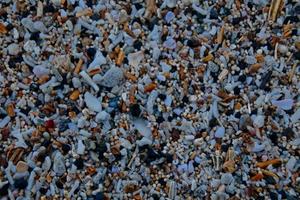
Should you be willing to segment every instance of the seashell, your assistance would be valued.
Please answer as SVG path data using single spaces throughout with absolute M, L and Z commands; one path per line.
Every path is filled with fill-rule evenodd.
M 78 99 L 80 94 L 79 90 L 74 90 L 71 94 L 69 98 L 74 101 Z

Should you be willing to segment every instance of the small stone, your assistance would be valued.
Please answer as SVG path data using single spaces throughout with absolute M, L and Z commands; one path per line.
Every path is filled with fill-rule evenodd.
M 141 113 L 141 110 L 139 105 L 137 104 L 132 104 L 134 105 L 130 106 L 130 111 L 131 115 L 135 117 L 139 117 Z
M 176 47 L 176 42 L 173 38 L 169 37 L 167 39 L 163 44 L 164 47 L 170 49 L 175 49 Z
M 279 44 L 278 47 L 278 51 L 283 54 L 286 54 L 288 51 L 288 47 L 284 45 Z
M 174 8 L 176 6 L 177 0 L 165 0 L 165 4 L 166 2 L 167 7 L 172 8 Z
M 259 115 L 255 117 L 253 121 L 253 124 L 259 128 L 263 127 L 264 125 L 264 123 L 265 117 L 261 115 Z
M 138 67 L 139 63 L 144 59 L 144 55 L 142 51 L 138 51 L 138 52 L 128 54 L 128 58 L 127 56 L 129 64 L 130 65 L 134 67 Z
M 73 77 L 72 79 L 72 83 L 74 88 L 80 88 L 82 84 L 81 84 L 80 80 L 76 77 Z
M 96 121 L 98 121 L 99 122 L 108 120 L 110 116 L 106 111 L 103 111 L 99 112 L 96 116 Z
M 33 28 L 38 31 L 43 33 L 47 32 L 47 29 L 43 22 L 39 21 L 35 21 L 33 24 Z
M 83 140 L 79 140 L 77 146 L 77 154 L 82 155 L 83 155 L 85 150 L 85 146 L 82 141 Z
M 231 173 L 224 173 L 223 175 L 222 173 L 221 179 L 221 183 L 224 184 L 228 185 L 229 184 L 233 181 L 233 177 Z
M 20 189 L 25 189 L 27 186 L 28 185 L 28 181 L 24 178 L 20 178 L 16 180 L 15 180 L 14 184 L 15 188 Z
M 166 14 L 165 19 L 167 23 L 170 23 L 175 17 L 175 16 L 173 12 L 170 11 Z
M 19 161 L 16 166 L 16 171 L 20 173 L 27 172 L 28 171 L 28 167 L 27 163 L 23 161 Z
M 223 138 L 225 134 L 225 128 L 223 127 L 218 127 L 215 133 L 215 137 L 218 138 Z
M 286 164 L 286 167 L 288 170 L 293 172 L 294 170 L 294 166 L 295 166 L 297 161 L 295 157 L 293 155 L 288 161 Z
M 14 43 L 11 44 L 7 47 L 8 51 L 9 54 L 12 55 L 18 55 L 20 51 L 20 49 L 19 45 L 18 45 Z
M 38 78 L 40 77 L 47 76 L 50 72 L 50 70 L 44 66 L 42 65 L 36 65 L 33 70 L 33 72 Z

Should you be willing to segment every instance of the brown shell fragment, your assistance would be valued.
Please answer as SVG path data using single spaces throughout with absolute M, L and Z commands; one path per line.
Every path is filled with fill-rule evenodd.
M 132 81 L 135 82 L 139 79 L 138 78 L 129 72 L 125 72 L 124 74 L 127 79 Z
M 8 31 L 6 27 L 3 23 L 0 22 L 0 33 L 2 34 L 6 34 Z
M 213 60 L 214 56 L 211 54 L 209 54 L 201 60 L 204 62 L 208 62 L 212 60 Z
M 150 92 L 156 88 L 158 86 L 154 83 L 151 83 L 147 85 L 144 87 L 144 92 Z
M 120 66 L 122 63 L 125 57 L 125 54 L 121 49 L 118 54 L 118 56 L 116 60 L 116 64 Z
M 14 109 L 15 109 L 13 104 L 11 102 L 7 107 L 6 111 L 7 111 L 8 116 L 12 117 L 15 116 L 15 112 Z
M 262 66 L 262 64 L 261 63 L 257 63 L 252 65 L 251 65 L 249 69 L 249 73 L 252 74 L 257 72 Z
M 80 71 L 83 63 L 83 59 L 79 59 L 78 64 L 77 62 L 76 66 L 74 70 L 74 73 L 79 74 Z
M 134 184 L 129 184 L 124 187 L 124 192 L 127 193 L 131 193 L 137 190 L 138 188 L 138 186 Z
M 76 13 L 76 17 L 87 16 L 92 16 L 93 14 L 93 12 L 91 8 L 87 8 L 87 9 L 82 10 Z
M 221 44 L 223 42 L 224 36 L 225 28 L 226 27 L 222 26 L 217 36 L 217 44 Z
M 262 162 L 259 162 L 255 165 L 260 168 L 265 168 L 270 165 L 273 164 L 271 165 L 276 164 L 277 164 L 281 163 L 281 159 L 272 159 L 274 160 L 270 160 Z
M 70 98 L 70 99 L 74 101 L 77 100 L 80 94 L 79 90 L 75 90 L 71 93 Z
M 282 5 L 284 2 L 281 0 L 272 0 L 269 10 L 269 12 L 268 16 L 269 20 L 273 21 L 274 22 L 279 14 L 280 9 L 281 11 Z

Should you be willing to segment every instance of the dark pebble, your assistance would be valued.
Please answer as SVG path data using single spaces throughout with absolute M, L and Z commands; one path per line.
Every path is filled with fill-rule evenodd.
M 41 194 L 45 195 L 47 193 L 48 189 L 43 187 L 41 187 L 39 191 L 40 191 Z
M 218 120 L 216 118 L 212 118 L 209 122 L 209 127 L 212 128 L 219 125 Z
M 264 179 L 265 180 L 267 184 L 271 184 L 272 185 L 276 184 L 276 180 L 271 176 L 265 176 Z
M 260 85 L 260 89 L 264 90 L 268 87 L 266 87 L 269 82 L 270 82 L 272 75 L 272 71 L 269 71 L 262 77 L 262 81 Z
M 45 13 L 52 13 L 56 12 L 56 8 L 51 4 L 47 4 L 43 9 Z
M 276 145 L 278 141 L 278 137 L 277 133 L 273 132 L 269 135 L 269 139 L 273 142 L 272 143 Z
M 64 184 L 59 180 L 57 182 L 56 180 L 56 185 L 59 189 L 63 189 L 64 188 Z
M 62 150 L 64 155 L 68 154 L 71 149 L 71 146 L 67 144 L 62 144 Z
M 247 77 L 247 76 L 243 74 L 239 76 L 238 81 L 243 82 L 245 82 Z
M 243 70 L 243 69 L 247 68 L 248 65 L 243 61 L 239 61 L 237 64 L 238 67 Z
M 104 200 L 105 198 L 104 193 L 102 192 L 98 192 L 95 196 L 95 200 Z
M 164 94 L 159 94 L 158 97 L 159 98 L 163 101 L 166 99 L 166 95 Z
M 143 45 L 143 44 L 140 40 L 136 40 L 133 45 L 134 48 L 138 50 L 140 50 Z
M 130 111 L 131 115 L 135 117 L 139 117 L 141 113 L 141 110 L 139 105 L 137 104 L 132 104 L 134 105 L 130 106 Z
M 200 45 L 199 41 L 195 40 L 188 40 L 187 42 L 187 46 L 191 47 L 192 48 L 198 47 Z
M 83 169 L 84 165 L 84 160 L 81 158 L 79 158 L 75 160 L 74 164 L 77 168 L 78 169 L 80 170 Z
M 296 52 L 293 54 L 295 59 L 300 60 L 300 51 Z
M 292 128 L 287 128 L 282 131 L 282 136 L 286 136 L 288 140 L 292 139 L 293 137 L 294 139 L 295 133 Z
M 162 116 L 158 116 L 156 120 L 156 122 L 160 124 L 161 123 L 165 121 L 163 117 Z
M 232 19 L 232 23 L 233 25 L 237 25 L 241 22 L 239 21 L 242 21 L 242 18 L 238 17 Z
M 8 194 L 9 184 L 7 184 L 3 185 L 0 189 L 0 197 L 3 197 L 7 195 Z
M 160 197 L 156 194 L 152 194 L 152 196 L 153 200 L 160 200 Z
M 299 17 L 295 16 L 287 16 L 284 21 L 284 24 L 287 24 L 288 22 L 293 23 L 298 23 L 299 21 Z
M 24 178 L 19 178 L 21 179 L 16 179 L 14 183 L 15 188 L 20 189 L 25 189 L 27 187 L 28 183 L 26 179 Z
M 30 39 L 31 40 L 38 42 L 40 39 L 40 33 L 39 32 L 35 32 L 31 34 Z
M 107 147 L 105 141 L 102 141 L 101 143 L 97 145 L 95 151 L 98 153 L 99 159 L 103 159 L 103 154 L 107 151 Z
M 210 11 L 210 19 L 218 19 L 218 17 L 219 15 L 217 10 L 215 9 L 217 8 L 212 8 Z
M 92 59 L 94 59 L 94 57 L 97 51 L 96 48 L 88 48 L 87 51 L 87 55 Z
M 234 91 L 235 96 L 236 95 L 239 95 L 240 93 L 240 88 L 237 86 L 236 86 L 233 91 Z
M 273 200 L 277 200 L 278 198 L 278 194 L 275 192 L 270 192 L 269 195 L 270 193 L 270 198 Z

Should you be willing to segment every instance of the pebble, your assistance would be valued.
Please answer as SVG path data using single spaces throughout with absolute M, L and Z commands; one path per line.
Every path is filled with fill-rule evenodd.
M 293 155 L 288 161 L 286 164 L 286 167 L 288 170 L 293 172 L 294 170 L 294 166 L 295 166 L 297 161 L 295 157 Z
M 264 125 L 265 117 L 261 115 L 259 115 L 255 117 L 253 121 L 253 124 L 259 128 L 263 127 Z
M 218 127 L 215 133 L 215 137 L 218 138 L 223 138 L 225 134 L 225 128 L 223 127 Z
M 233 180 L 233 178 L 232 174 L 228 173 L 224 173 L 223 175 L 222 173 L 221 180 L 221 184 L 229 185 Z
M 19 54 L 20 52 L 20 48 L 18 44 L 13 43 L 11 44 L 7 47 L 8 51 L 8 52 L 10 55 L 14 55 L 14 56 Z
M 28 167 L 27 163 L 23 161 L 19 161 L 16 166 L 16 171 L 20 173 L 27 172 L 28 171 Z
M 82 155 L 84 154 L 85 149 L 85 145 L 84 145 L 82 140 L 79 140 L 77 146 L 77 154 Z

